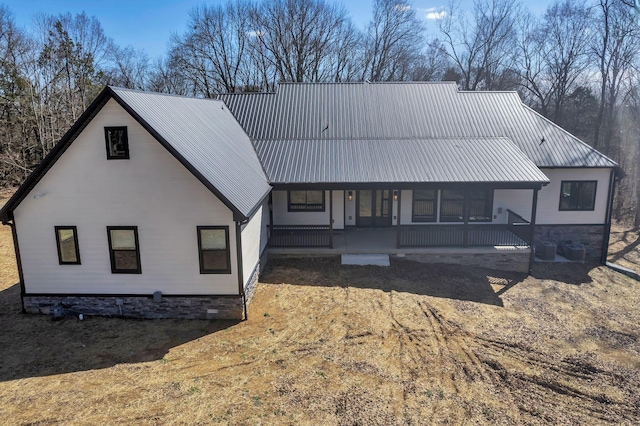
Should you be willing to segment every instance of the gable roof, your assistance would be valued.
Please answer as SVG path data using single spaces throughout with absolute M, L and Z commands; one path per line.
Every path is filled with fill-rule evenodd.
M 507 138 L 459 138 L 455 139 L 352 140 L 258 140 L 254 142 L 271 184 L 324 183 L 408 183 L 423 182 L 446 183 L 487 183 L 539 187 L 550 182 L 533 162 Z
M 271 189 L 249 138 L 222 102 L 217 100 L 190 98 L 110 87 L 106 87 L 81 117 L 27 179 L 0 211 L 0 221 L 5 222 L 12 219 L 13 211 L 83 130 L 109 99 L 114 99 L 159 142 L 234 213 L 234 220 L 248 219 L 260 205 Z
M 253 140 L 298 140 L 305 139 L 322 140 L 413 139 L 508 138 L 539 167 L 617 167 L 615 162 L 523 104 L 517 92 L 461 92 L 453 82 L 429 82 L 417 83 L 283 83 L 278 86 L 277 92 L 266 94 L 229 94 L 219 96 L 229 107 L 238 121 Z

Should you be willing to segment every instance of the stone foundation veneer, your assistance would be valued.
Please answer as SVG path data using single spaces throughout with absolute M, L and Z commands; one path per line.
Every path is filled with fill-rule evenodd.
M 154 319 L 168 318 L 179 319 L 242 319 L 244 310 L 242 296 L 163 296 L 159 302 L 155 302 L 153 296 L 100 296 L 44 295 L 32 296 L 26 295 L 23 299 L 24 306 L 26 313 L 41 314 L 53 314 L 53 310 L 57 307 L 61 307 L 64 315 L 89 315 Z M 116 302 L 121 302 L 121 306 Z
M 535 230 L 534 245 L 538 245 L 545 241 L 550 241 L 558 244 L 562 241 L 570 240 L 574 243 L 582 244 L 586 250 L 585 254 L 587 258 L 598 259 L 601 257 L 605 229 L 605 225 L 536 225 Z
M 455 251 L 453 250 L 449 252 L 445 249 L 433 253 L 405 254 L 404 258 L 425 263 L 433 263 L 456 264 L 467 266 L 481 267 L 496 270 L 528 273 L 529 269 L 530 257 L 530 252 L 529 248 L 517 249 L 508 248 L 503 250 L 493 248 L 489 250 L 477 249 L 464 249 L 468 252 Z

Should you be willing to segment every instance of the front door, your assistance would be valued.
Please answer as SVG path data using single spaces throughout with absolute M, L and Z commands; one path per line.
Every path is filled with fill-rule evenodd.
M 359 190 L 357 193 L 357 200 L 356 225 L 359 227 L 386 227 L 391 226 L 391 207 L 390 200 L 391 190 Z

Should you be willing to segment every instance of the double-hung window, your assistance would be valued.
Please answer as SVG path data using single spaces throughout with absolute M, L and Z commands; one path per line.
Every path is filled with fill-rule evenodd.
M 229 228 L 226 226 L 197 226 L 200 269 L 200 274 L 227 274 L 231 273 L 230 258 L 229 235 Z
M 137 274 L 141 273 L 140 255 L 137 226 L 108 226 L 107 229 L 112 273 Z

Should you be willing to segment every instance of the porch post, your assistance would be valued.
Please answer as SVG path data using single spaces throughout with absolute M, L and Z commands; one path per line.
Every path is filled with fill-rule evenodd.
M 401 246 L 401 189 L 398 189 L 397 212 L 396 226 L 397 230 L 396 241 L 396 248 L 400 248 Z
M 333 190 L 330 190 L 329 205 L 330 214 L 329 219 L 329 244 L 330 248 L 333 248 Z
M 468 247 L 468 235 L 469 213 L 470 191 L 465 190 L 463 200 L 463 217 L 464 223 L 463 228 L 463 247 Z
M 530 258 L 529 273 L 531 273 L 533 266 L 535 254 L 534 249 L 535 226 L 536 218 L 537 207 L 538 193 L 539 189 L 535 188 L 533 193 L 532 208 L 531 215 L 530 228 L 530 232 L 529 241 L 531 253 L 530 254 Z

